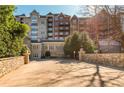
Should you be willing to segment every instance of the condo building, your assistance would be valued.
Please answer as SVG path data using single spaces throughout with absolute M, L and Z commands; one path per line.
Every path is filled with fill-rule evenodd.
M 42 56 L 44 56 L 46 51 L 50 51 L 52 57 L 53 56 L 60 56 L 58 57 L 64 56 L 64 49 L 63 51 L 64 43 L 64 39 L 69 35 L 75 32 L 81 32 L 85 31 L 89 33 L 90 36 L 95 42 L 97 38 L 97 35 L 99 35 L 100 43 L 99 41 L 100 47 L 100 49 L 103 49 L 103 53 L 107 49 L 107 51 L 110 50 L 110 49 L 106 48 L 108 47 L 107 43 L 108 41 L 102 39 L 106 38 L 105 36 L 106 32 L 99 26 L 95 24 L 97 24 L 95 19 L 93 18 L 99 19 L 103 19 L 99 21 L 100 24 L 105 22 L 102 22 L 102 20 L 106 19 L 107 16 L 103 15 L 105 14 L 100 14 L 94 17 L 77 17 L 76 15 L 72 16 L 72 17 L 66 14 L 62 13 L 52 13 L 50 12 L 46 15 L 41 15 L 35 10 L 33 10 L 30 14 L 30 16 L 25 16 L 25 14 L 19 15 L 16 16 L 16 20 L 22 23 L 28 24 L 30 27 L 31 31 L 29 31 L 28 36 L 29 37 L 25 38 L 25 42 L 30 49 L 31 51 L 31 56 L 30 54 L 31 59 L 41 59 Z M 111 52 L 114 51 L 120 51 L 120 44 L 117 42 L 112 40 L 109 46 L 111 48 Z M 101 18 L 101 15 L 102 15 L 103 18 Z M 122 30 L 124 28 L 123 26 Z M 98 32 L 99 30 L 99 34 Z
M 75 15 L 73 16 L 72 17 L 70 21 L 71 21 L 70 24 L 71 22 L 70 28 L 70 32 L 71 34 L 77 31 L 79 32 L 79 18 Z
M 62 13 L 58 14 L 55 14 L 54 23 L 54 39 L 57 40 L 64 40 L 64 38 L 70 34 L 70 16 Z
M 50 12 L 46 15 L 41 15 L 35 10 L 33 10 L 30 14 L 30 16 L 28 17 L 23 14 L 22 15 L 18 15 L 16 16 L 16 20 L 22 23 L 28 24 L 30 27 L 31 31 L 29 31 L 28 36 L 25 40 L 25 42 L 30 49 L 31 51 L 31 59 L 39 59 L 43 56 L 45 55 L 45 51 L 50 51 L 52 57 L 53 56 L 64 56 L 64 50 L 63 52 L 64 42 L 64 38 L 70 34 L 70 16 L 62 13 L 54 14 Z

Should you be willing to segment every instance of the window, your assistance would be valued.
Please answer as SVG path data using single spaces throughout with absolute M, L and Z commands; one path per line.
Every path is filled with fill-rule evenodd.
M 48 23 L 48 26 L 52 26 L 52 23 Z
M 52 28 L 48 28 L 48 30 L 52 31 L 54 29 Z
M 36 31 L 32 31 L 31 34 L 31 36 L 35 34 L 36 37 L 37 33 Z
M 41 38 L 44 39 L 45 39 L 45 36 L 43 34 Z
M 48 40 L 52 40 L 54 39 L 49 37 Z
M 33 45 L 33 49 L 37 49 L 41 46 L 38 45 Z
M 41 24 L 45 24 L 45 20 L 44 22 L 42 19 Z
M 62 27 L 60 27 L 60 30 L 64 30 L 64 28 Z
M 48 18 L 48 21 L 53 21 L 53 19 L 52 18 Z
M 60 25 L 63 25 L 65 23 L 61 22 L 60 21 Z
M 55 17 L 56 22 L 58 19 L 58 17 Z
M 38 29 L 34 28 L 32 28 L 33 33 L 34 32 L 38 31 Z
M 31 36 L 31 40 L 37 40 L 37 36 Z
M 41 32 L 41 34 L 45 34 L 45 32 Z
M 55 27 L 55 30 L 58 30 L 58 27 Z
M 38 26 L 38 24 L 36 23 L 32 23 L 31 26 Z
M 64 40 L 64 38 L 62 37 L 60 37 L 60 40 Z
M 32 20 L 36 20 L 36 16 L 32 16 L 31 18 Z
M 56 46 L 56 49 L 59 51 L 63 51 L 63 46 Z
M 31 19 L 32 22 L 36 22 L 37 21 L 37 17 L 36 16 L 32 16 Z
M 66 25 L 70 24 L 68 23 L 70 22 L 65 22 Z
M 63 35 L 63 32 L 60 32 L 60 35 Z
M 66 30 L 69 30 L 69 27 L 65 27 Z
M 64 33 L 67 35 L 69 35 L 69 32 Z
M 58 35 L 58 32 L 55 32 L 55 35 Z
M 124 24 L 124 17 L 122 17 L 121 20 L 122 24 Z
M 57 38 L 59 37 L 55 37 L 55 40 L 59 39 Z
M 52 36 L 54 34 L 52 33 L 48 33 L 48 36 Z
M 78 21 L 76 20 L 71 21 L 74 23 L 75 23 Z
M 37 31 L 31 31 L 31 34 L 37 34 Z
M 51 50 L 54 50 L 54 46 L 49 46 L 50 51 Z
M 33 26 L 35 25 L 31 26 L 32 29 L 36 29 L 37 27 L 38 26 Z
M 38 57 L 38 54 L 33 54 L 33 57 Z
M 59 22 L 55 22 L 54 25 L 57 26 L 59 25 Z
M 63 17 L 58 18 L 61 20 L 63 20 Z

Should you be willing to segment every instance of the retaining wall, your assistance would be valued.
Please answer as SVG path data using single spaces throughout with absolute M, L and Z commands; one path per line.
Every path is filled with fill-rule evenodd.
M 83 55 L 83 61 L 88 62 L 101 64 L 105 65 L 109 65 L 119 67 L 124 67 L 124 53 L 113 53 L 109 54 L 105 53 L 107 54 L 87 54 Z
M 13 70 L 17 69 L 19 67 L 24 64 L 24 57 L 22 56 L 20 56 L 18 57 L 3 58 L 0 58 L 0 77 L 8 73 Z

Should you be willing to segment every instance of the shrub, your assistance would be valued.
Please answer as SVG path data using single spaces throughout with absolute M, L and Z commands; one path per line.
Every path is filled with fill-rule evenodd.
M 46 57 L 52 56 L 50 54 L 50 51 L 46 51 L 45 54 Z
M 24 53 L 28 51 L 30 53 L 31 52 L 29 48 L 25 45 L 22 47 L 21 54 L 22 56 L 23 54 Z
M 14 16 L 13 13 L 15 9 L 15 6 L 11 5 L 0 5 L 0 57 L 5 57 L 16 56 L 21 55 L 22 49 L 24 45 L 23 42 L 25 37 L 26 37 L 29 30 L 29 26 L 25 24 L 21 24 L 21 23 L 16 21 Z
M 73 53 L 75 50 L 76 54 L 77 54 L 81 47 L 82 46 L 86 53 L 93 53 L 95 49 L 95 45 L 93 41 L 89 36 L 87 32 L 82 32 L 80 33 L 76 32 L 71 35 L 67 37 L 66 36 L 64 47 L 64 51 L 65 55 L 71 55 L 69 56 L 73 57 Z

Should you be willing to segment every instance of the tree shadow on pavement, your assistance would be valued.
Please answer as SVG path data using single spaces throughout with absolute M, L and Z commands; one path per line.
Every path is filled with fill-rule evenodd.
M 95 73 L 84 75 L 82 75 L 72 76 L 68 78 L 64 78 L 63 79 L 64 75 L 70 74 L 68 73 L 74 72 L 85 69 L 89 69 L 92 67 L 84 67 L 76 69 L 74 69 L 74 68 L 67 71 L 66 71 L 60 75 L 55 79 L 51 79 L 47 82 L 39 85 L 42 86 L 48 86 L 57 85 L 57 84 L 62 82 L 63 81 L 72 80 L 73 81 L 75 79 L 82 79 L 82 81 L 82 83 L 86 82 L 86 80 L 83 80 L 84 77 L 88 77 L 92 76 L 92 78 L 88 80 L 90 82 L 88 84 L 83 87 L 93 87 L 91 86 L 100 87 L 106 87 L 107 86 L 106 83 L 112 81 L 110 80 L 115 80 L 120 78 L 120 77 L 124 76 L 124 75 L 119 75 L 110 79 L 106 80 L 106 81 L 102 79 L 102 76 L 100 72 L 100 66 L 98 65 L 95 66 L 96 70 Z M 113 85 L 118 86 L 122 86 L 120 84 L 116 83 L 110 83 Z M 70 85 L 74 87 L 76 86 L 74 85 Z M 96 83 L 96 84 L 93 83 L 97 82 Z M 79 83 L 78 81 L 77 83 Z M 64 68 L 63 69 L 64 71 Z
M 105 85 L 103 80 L 102 79 L 102 75 L 101 77 L 99 65 L 96 65 L 96 71 L 93 75 L 92 79 L 90 80 L 90 84 L 86 86 L 88 87 L 94 84 L 93 83 L 95 80 L 96 75 L 98 77 L 97 82 L 99 83 L 99 87 L 104 87 Z
M 67 67 L 62 68 L 57 72 L 54 73 L 58 74 L 59 72 L 59 75 L 54 79 L 49 79 L 49 81 L 43 83 L 38 85 L 39 86 L 47 86 L 58 85 L 56 84 L 63 82 L 61 81 L 70 80 L 74 81 L 72 80 L 77 78 L 81 79 L 82 77 L 82 82 L 85 82 L 85 80 L 83 80 L 83 77 L 87 77 L 92 76 L 91 79 L 90 79 L 88 84 L 84 86 L 87 87 L 95 86 L 98 87 L 106 87 L 107 85 L 105 84 L 110 83 L 113 85 L 118 86 L 123 86 L 118 83 L 120 82 L 116 83 L 109 82 L 115 80 L 116 80 L 122 77 L 123 75 L 124 77 L 124 74 L 120 74 L 111 78 L 107 79 L 109 80 L 104 80 L 103 77 L 100 72 L 101 69 L 100 68 L 101 66 L 105 67 L 119 70 L 124 71 L 124 69 L 122 68 L 115 67 L 111 66 L 108 66 L 100 64 L 85 62 L 85 63 L 94 65 L 95 66 L 92 68 L 96 68 L 94 70 L 94 73 L 87 75 L 85 75 L 81 74 L 83 75 L 72 76 L 68 78 L 64 78 L 64 75 L 67 75 L 72 72 L 76 72 L 76 71 L 78 72 L 80 70 L 89 69 L 93 67 L 91 66 L 87 67 L 73 68 L 73 67 L 67 70 L 64 69 Z M 51 59 L 54 61 L 59 61 L 55 64 L 64 64 L 77 63 L 75 64 L 82 63 L 78 61 L 73 59 L 69 60 L 71 59 L 61 58 L 62 59 L 58 58 L 56 59 Z M 93 84 L 96 82 L 98 84 Z M 110 74 L 112 73 L 110 72 L 109 72 Z M 49 58 L 48 60 L 50 60 Z M 73 86 L 75 86 L 74 84 Z
M 120 78 L 123 76 L 124 76 L 124 74 L 120 74 L 115 77 L 111 77 L 113 78 L 107 80 L 103 80 L 100 72 L 100 67 L 97 63 L 96 66 L 96 71 L 93 75 L 92 79 L 90 81 L 89 85 L 87 85 L 87 87 L 94 86 L 96 85 L 93 84 L 95 80 L 95 77 L 99 77 L 97 79 L 97 83 L 98 83 L 100 84 L 96 87 L 106 87 L 106 83 L 110 83 L 110 81 L 119 79 Z M 111 83 L 112 85 L 121 86 L 119 83 L 120 82 L 116 83 Z

